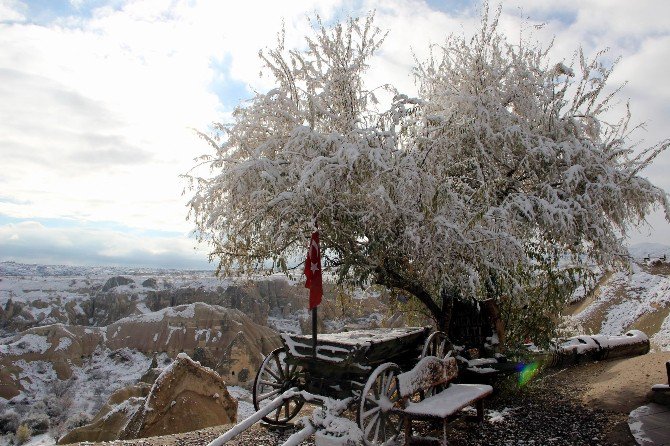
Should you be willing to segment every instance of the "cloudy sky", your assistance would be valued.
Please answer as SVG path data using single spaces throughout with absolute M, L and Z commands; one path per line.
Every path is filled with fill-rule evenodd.
M 205 129 L 212 121 L 226 121 L 234 107 L 257 92 L 273 88 L 270 78 L 259 76 L 258 50 L 273 45 L 284 20 L 289 46 L 300 46 L 309 29 L 308 17 L 317 13 L 327 22 L 376 10 L 377 25 L 390 33 L 371 69 L 369 82 L 389 82 L 410 93 L 415 91 L 411 76 L 412 54 L 426 58 L 429 43 L 440 43 L 448 33 L 469 34 L 477 24 L 478 3 L 462 0 L 400 0 L 360 1 L 312 0 L 226 2 L 222 1 L 94 0 L 0 0 L 0 261 L 89 265 L 124 265 L 185 268 L 208 268 L 206 248 L 196 248 L 186 216 L 185 183 L 178 177 L 194 165 L 193 159 L 209 150 L 190 129 Z M 611 79 L 613 87 L 628 81 L 621 98 L 631 100 L 634 120 L 647 122 L 646 130 L 636 135 L 650 145 L 670 136 L 670 20 L 670 1 L 590 0 L 569 2 L 522 0 L 505 2 L 500 25 L 512 40 L 532 30 L 535 40 L 547 45 L 554 38 L 551 60 L 568 62 L 580 44 L 588 55 L 609 47 L 608 59 L 622 58 Z M 631 243 L 651 241 L 670 245 L 670 227 L 659 212 L 649 218 L 650 225 L 631 233 Z M 665 190 L 670 192 L 670 153 L 665 153 L 643 174 Z M 538 31 L 531 25 L 545 23 Z

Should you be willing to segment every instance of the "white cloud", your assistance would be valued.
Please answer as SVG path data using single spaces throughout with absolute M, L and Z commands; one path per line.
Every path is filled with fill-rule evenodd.
M 319 12 L 326 22 L 351 12 L 358 16 L 376 8 L 377 25 L 390 32 L 366 79 L 370 86 L 390 82 L 408 93 L 415 90 L 411 73 L 414 52 L 420 60 L 428 57 L 428 43 L 441 43 L 448 33 L 470 34 L 479 22 L 473 7 L 452 15 L 434 10 L 421 0 L 347 0 L 272 2 L 253 0 L 243 2 L 191 1 L 159 2 L 141 0 L 100 7 L 83 16 L 60 17 L 46 24 L 30 24 L 29 7 L 14 0 L 0 1 L 0 139 L 0 157 L 7 168 L 0 170 L 0 205 L 0 213 L 18 218 L 67 218 L 88 221 L 114 221 L 124 226 L 186 233 L 190 229 L 179 175 L 193 166 L 193 158 L 209 150 L 188 128 L 205 129 L 211 121 L 227 119 L 232 108 L 253 89 L 263 91 L 272 87 L 271 79 L 258 77 L 261 64 L 257 56 L 259 48 L 272 47 L 284 18 L 288 47 L 303 46 L 303 36 L 309 33 L 308 15 Z M 530 0 L 505 1 L 500 27 L 513 39 L 518 39 L 520 25 L 530 33 L 533 21 L 547 21 L 545 28 L 533 31 L 536 39 L 547 43 L 555 36 L 553 58 L 569 58 L 580 44 L 589 53 L 609 45 L 612 55 L 625 56 L 612 77 L 613 84 L 631 81 L 622 94 L 632 100 L 634 117 L 649 121 L 645 138 L 652 143 L 668 135 L 670 89 L 665 81 L 670 55 L 670 3 L 664 1 L 634 2 L 595 0 L 567 3 Z M 645 174 L 668 191 L 670 154 L 666 153 Z M 72 0 L 75 11 L 87 9 L 86 2 Z M 669 233 L 668 225 L 654 220 L 655 229 Z
M 208 150 L 189 128 L 203 129 L 238 103 L 241 98 L 218 98 L 213 88 L 222 75 L 215 67 L 226 59 L 230 61 L 229 72 L 224 78 L 236 78 L 261 89 L 264 80 L 258 80 L 258 48 L 272 43 L 284 15 L 288 28 L 307 26 L 307 13 L 315 10 L 327 16 L 333 4 L 318 1 L 281 3 L 247 2 L 235 5 L 218 2 L 172 2 L 133 1 L 118 9 L 105 7 L 94 10 L 91 18 L 62 18 L 51 24 L 0 24 L 0 156 L 13 168 L 0 174 L 3 190 L 15 197 L 15 203 L 0 203 L 0 212 L 15 217 L 73 217 L 92 220 L 114 220 L 132 227 L 187 231 L 185 200 L 181 195 L 184 185 L 178 177 L 192 166 L 193 158 Z M 290 33 L 297 39 L 302 33 Z
M 86 228 L 77 226 L 62 228 L 51 228 L 34 221 L 26 221 L 0 226 L 0 251 L 3 255 L 3 259 L 27 263 L 65 264 L 72 265 L 107 265 L 202 269 L 214 269 L 207 262 L 206 252 L 194 249 L 195 241 L 182 236 L 155 236 L 151 237 L 115 230 L 105 230 Z
M 3 0 L 0 4 L 0 22 L 20 22 L 25 20 L 25 16 L 23 12 L 25 8 L 23 4 L 16 0 Z

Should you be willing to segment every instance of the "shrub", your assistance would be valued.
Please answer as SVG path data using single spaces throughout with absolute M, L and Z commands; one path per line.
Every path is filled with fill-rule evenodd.
M 90 416 L 85 413 L 81 412 L 76 414 L 69 418 L 66 422 L 66 426 L 67 430 L 72 430 L 79 427 L 83 426 L 89 423 L 91 420 Z
M 23 424 L 24 424 L 31 429 L 32 433 L 38 434 L 42 434 L 47 432 L 50 426 L 50 419 L 46 413 L 42 413 L 30 412 L 23 420 Z
M 32 432 L 30 428 L 25 424 L 21 424 L 17 429 L 16 431 L 15 438 L 15 443 L 19 445 L 26 443 L 31 437 L 32 436 Z
M 19 416 L 17 412 L 13 409 L 6 409 L 0 413 L 0 434 L 13 433 L 18 429 L 19 425 Z

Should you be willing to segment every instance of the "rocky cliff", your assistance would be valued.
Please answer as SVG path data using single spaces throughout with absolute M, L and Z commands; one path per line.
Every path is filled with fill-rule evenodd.
M 87 441 L 107 441 L 119 439 L 130 439 L 187 432 L 212 426 L 233 423 L 237 421 L 237 402 L 229 393 L 223 379 L 213 371 L 192 360 L 182 352 L 171 365 L 166 367 L 150 388 L 147 384 L 140 384 L 115 392 L 91 423 L 73 430 L 59 440 L 59 444 Z
M 3 371 L 0 375 L 0 396 L 8 400 L 18 395 L 28 387 L 21 377 L 30 364 L 39 361 L 51 364 L 58 380 L 66 380 L 72 378 L 74 369 L 83 365 L 98 349 L 112 352 L 127 349 L 143 353 L 148 356 L 163 352 L 172 358 L 182 351 L 194 356 L 197 349 L 207 351 L 209 357 L 216 361 L 215 367 L 230 384 L 249 385 L 264 354 L 279 346 L 278 335 L 272 330 L 254 323 L 242 311 L 201 303 L 166 308 L 156 312 L 124 318 L 105 327 L 68 326 L 60 324 L 31 328 L 15 336 L 7 343 L 0 346 L 0 365 Z

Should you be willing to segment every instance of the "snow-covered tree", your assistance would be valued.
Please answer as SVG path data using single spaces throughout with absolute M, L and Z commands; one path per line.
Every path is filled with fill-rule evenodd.
M 579 50 L 571 67 L 550 61 L 547 49 L 529 43 L 510 44 L 497 29 L 497 18 L 484 13 L 480 31 L 473 38 L 451 37 L 432 50 L 432 59 L 415 67 L 419 96 L 413 99 L 386 85 L 381 91 L 394 93 L 390 106 L 380 110 L 374 91 L 365 88 L 364 73 L 384 38 L 370 16 L 327 28 L 318 23 L 304 50 L 285 50 L 281 38 L 277 48 L 261 54 L 267 71 L 276 81 L 276 88 L 235 109 L 233 123 L 217 125 L 214 134 L 201 134 L 217 152 L 202 159 L 213 168 L 209 177 L 191 177 L 195 193 L 189 205 L 201 238 L 212 244 L 211 259 L 218 259 L 220 272 L 236 268 L 249 273 L 272 261 L 275 268 L 286 272 L 304 256 L 314 215 L 318 222 L 326 266 L 334 270 L 340 282 L 356 284 L 376 283 L 407 293 L 419 301 L 443 330 L 450 322 L 453 298 L 496 298 L 509 317 L 548 330 L 576 273 L 558 260 L 570 258 L 575 266 L 584 258 L 609 266 L 623 260 L 622 238 L 630 224 L 639 223 L 654 206 L 669 208 L 665 193 L 638 174 L 668 145 L 668 140 L 644 150 L 630 143 L 629 113 L 616 123 L 605 121 L 617 96 L 606 85 L 611 70 L 596 60 L 588 62 Z

